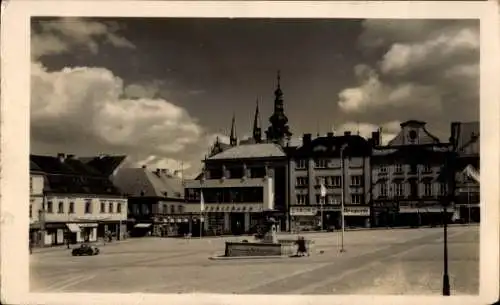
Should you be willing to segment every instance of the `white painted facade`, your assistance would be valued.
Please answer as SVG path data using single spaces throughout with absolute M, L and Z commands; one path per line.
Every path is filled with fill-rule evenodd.
M 203 181 L 202 183 L 198 180 L 187 181 L 185 184 L 185 188 L 199 188 L 203 189 L 212 188 L 225 188 L 248 187 L 263 187 L 263 202 L 213 203 L 205 203 L 205 212 L 236 212 L 259 213 L 265 210 L 272 210 L 274 207 L 274 180 L 270 177 L 266 177 L 264 178 L 225 179 L 208 179 Z M 200 213 L 200 204 L 190 203 L 185 205 L 184 211 L 187 213 Z

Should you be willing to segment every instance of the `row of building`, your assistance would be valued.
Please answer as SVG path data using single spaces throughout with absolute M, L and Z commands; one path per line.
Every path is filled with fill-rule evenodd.
M 265 217 L 271 215 L 279 221 L 281 230 L 296 231 L 339 228 L 341 224 L 341 202 L 344 204 L 345 226 L 356 227 L 437 225 L 443 222 L 443 203 L 451 201 L 446 217 L 451 221 L 479 222 L 479 122 L 451 123 L 450 141 L 442 142 L 427 130 L 425 122 L 412 120 L 402 123 L 400 132 L 389 143 L 381 145 L 381 130 L 374 131 L 369 139 L 348 132 L 314 137 L 310 134 L 304 134 L 301 140 L 294 143 L 284 110 L 283 95 L 278 78 L 273 113 L 264 139 L 261 129 L 259 109 L 257 104 L 251 139 L 237 140 L 233 116 L 229 145 L 216 140 L 203 162 L 203 170 L 195 180 L 184 180 L 181 173 L 157 168 L 122 168 L 126 156 L 102 156 L 83 158 L 61 154 L 54 156 L 30 156 L 31 181 L 30 228 L 32 241 L 44 245 L 60 244 L 68 240 L 72 242 L 93 241 L 110 233 L 118 238 L 151 234 L 162 236 L 241 234 L 253 233 Z M 204 210 L 200 209 L 201 193 L 203 193 Z M 322 184 L 327 191 L 324 197 L 321 193 Z

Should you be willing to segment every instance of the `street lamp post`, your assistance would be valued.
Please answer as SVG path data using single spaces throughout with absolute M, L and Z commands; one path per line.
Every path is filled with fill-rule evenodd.
M 444 234 L 443 257 L 443 283 L 442 292 L 443 296 L 450 296 L 450 285 L 448 269 L 448 215 L 447 207 L 453 202 L 454 192 L 455 192 L 454 185 L 454 179 L 455 181 L 454 172 L 454 165 L 455 141 L 451 136 L 450 140 L 450 144 L 446 152 L 445 165 L 445 176 L 448 188 L 447 189 L 448 192 L 443 204 L 443 225 L 444 229 L 443 234 Z

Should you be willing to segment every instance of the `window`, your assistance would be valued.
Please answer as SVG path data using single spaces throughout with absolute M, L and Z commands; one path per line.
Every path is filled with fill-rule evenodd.
M 341 200 L 340 201 L 340 196 L 336 196 L 330 195 L 332 196 L 327 196 L 327 201 L 329 204 L 338 205 L 339 205 Z
M 315 162 L 315 168 L 327 168 L 327 160 L 325 159 L 317 159 L 313 162 Z
M 296 185 L 299 186 L 306 186 L 308 184 L 307 181 L 307 177 L 297 177 L 296 180 Z
M 33 206 L 34 205 L 30 204 L 29 209 L 29 217 L 32 218 L 32 212 Z
M 74 202 L 70 202 L 69 204 L 69 208 L 68 212 L 69 214 L 73 214 L 74 212 Z
M 180 205 L 178 206 L 178 210 L 180 214 L 184 213 L 184 206 Z
M 379 184 L 379 196 L 384 197 L 388 196 L 388 188 L 387 183 L 384 182 L 384 183 Z
M 352 196 L 351 194 L 351 204 L 360 204 L 362 200 L 361 199 L 361 195 L 357 194 L 353 194 Z
M 105 202 L 101 202 L 100 205 L 100 213 L 105 213 Z
M 30 186 L 30 194 L 33 194 L 33 177 L 30 177 L 30 182 L 29 180 Z
M 60 214 L 64 213 L 64 204 L 63 202 L 59 202 L 58 205 L 58 213 Z
M 296 163 L 296 169 L 306 169 L 307 165 L 307 160 L 301 159 L 302 160 L 297 160 Z
M 47 213 L 53 213 L 53 205 L 52 201 L 48 201 L 50 202 L 47 202 Z
M 358 186 L 362 185 L 362 176 L 356 175 L 355 176 L 351 176 L 351 185 L 354 186 Z
M 425 173 L 431 173 L 432 171 L 432 167 L 430 165 L 426 164 L 425 163 L 422 167 L 422 171 Z
M 89 201 L 86 201 L 85 204 L 85 214 L 89 214 L 92 213 L 91 204 L 93 202 Z
M 332 176 L 331 179 L 331 185 L 335 187 L 340 187 L 341 185 L 341 176 Z
M 379 168 L 379 172 L 382 173 L 387 173 L 387 166 L 385 165 L 380 165 Z
M 114 207 L 112 202 L 110 202 L 108 207 L 108 211 L 109 213 L 113 213 L 113 209 Z
M 424 186 L 424 195 L 427 196 L 432 196 L 432 184 L 430 183 L 425 183 Z
M 175 206 L 173 205 L 171 206 L 170 207 L 170 212 L 171 214 L 175 214 Z
M 445 183 L 440 183 L 439 186 L 439 194 L 442 196 L 446 195 L 447 191 L 447 188 Z
M 121 203 L 117 203 L 117 213 L 121 213 L 122 209 L 121 208 Z
M 297 197 L 297 204 L 306 204 L 307 202 L 307 195 L 302 194 L 298 194 Z
M 396 183 L 394 186 L 394 195 L 397 197 L 403 197 L 404 195 L 404 185 L 401 183 Z
M 403 172 L 403 168 L 402 164 L 396 164 L 395 163 L 394 168 L 395 173 L 401 173 Z
M 323 177 L 317 176 L 316 179 L 316 185 L 318 185 L 318 186 L 322 184 L 325 184 L 325 179 L 326 181 L 325 177 Z
M 143 205 L 142 206 L 142 214 L 144 215 L 148 215 L 149 213 L 149 207 L 145 204 Z

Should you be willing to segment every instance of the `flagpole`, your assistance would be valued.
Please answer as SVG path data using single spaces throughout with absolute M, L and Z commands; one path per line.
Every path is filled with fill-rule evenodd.
M 341 173 L 341 245 L 340 252 L 345 252 L 344 245 L 344 236 L 345 228 L 344 223 L 345 225 L 344 204 L 345 199 L 344 180 L 344 158 L 343 153 L 346 146 L 342 146 L 340 151 Z

